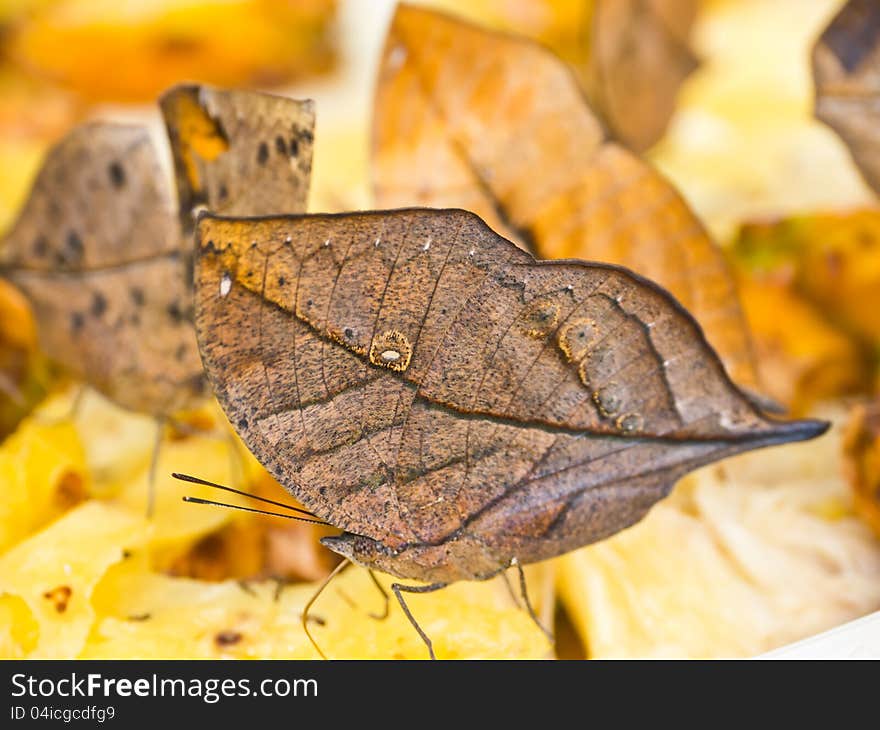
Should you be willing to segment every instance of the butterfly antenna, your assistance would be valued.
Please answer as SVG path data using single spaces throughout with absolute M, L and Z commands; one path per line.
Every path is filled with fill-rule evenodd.
M 258 514 L 283 518 L 307 523 L 328 526 L 330 523 L 317 519 L 312 519 L 276 512 L 216 501 L 190 496 L 185 496 L 181 499 L 186 502 L 198 504 L 222 507 Z
M 287 504 L 279 502 L 254 494 L 185 474 L 177 473 L 172 473 L 172 477 L 181 481 L 210 487 L 243 496 L 251 499 L 295 512 L 310 518 L 316 518 L 317 516 L 306 510 Z

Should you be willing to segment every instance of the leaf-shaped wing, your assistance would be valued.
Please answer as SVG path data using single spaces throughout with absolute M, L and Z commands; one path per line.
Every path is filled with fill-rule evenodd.
M 141 126 L 106 123 L 90 123 L 78 126 L 49 151 L 25 204 L 2 249 L 2 259 L 5 266 L 43 271 L 83 271 L 112 267 L 178 251 L 180 246 L 171 197 L 163 178 L 156 150 L 147 129 Z
M 28 295 L 36 313 L 44 349 L 50 357 L 124 407 L 153 414 L 170 414 L 205 394 L 203 372 L 192 324 L 192 281 L 191 214 L 197 205 L 239 215 L 304 211 L 311 163 L 314 116 L 311 103 L 251 92 L 224 91 L 190 85 L 170 90 L 162 99 L 178 183 L 180 222 L 154 147 L 145 128 L 110 124 L 85 125 L 74 130 L 48 155 L 23 212 L 2 248 L 7 275 Z M 267 159 L 262 152 L 271 143 Z
M 310 175 L 315 116 L 313 101 L 299 101 L 279 96 L 256 92 L 223 90 L 210 87 L 185 85 L 172 88 L 161 97 L 160 104 L 172 147 L 182 223 L 185 229 L 191 229 L 193 210 L 202 205 L 219 214 L 249 216 L 305 212 Z
M 602 538 L 638 520 L 687 470 L 738 451 L 818 434 L 822 424 L 768 421 L 732 384 L 695 322 L 664 290 L 621 268 L 572 261 L 539 262 L 490 230 L 478 217 L 463 211 L 404 210 L 389 212 L 254 219 L 201 218 L 198 228 L 196 326 L 206 371 L 228 416 L 252 451 L 297 498 L 329 522 L 374 542 L 386 561 L 374 564 L 407 577 L 437 580 L 487 576 L 516 557 L 524 562 L 543 559 Z M 401 556 L 416 547 L 438 550 L 407 565 Z
M 758 390 L 749 341 L 732 276 L 721 252 L 672 186 L 658 173 L 632 153 L 608 139 L 565 64 L 544 49 L 523 39 L 490 33 L 434 12 L 401 4 L 391 25 L 381 68 L 375 108 L 373 149 L 375 193 L 380 207 L 415 205 L 465 208 L 478 214 L 501 234 L 525 244 L 540 258 L 579 258 L 625 265 L 665 287 L 697 318 L 736 383 Z
M 21 214 L 3 244 L 2 256 L 7 275 L 25 294 L 33 306 L 44 351 L 67 370 L 127 408 L 152 413 L 166 413 L 183 406 L 203 392 L 203 378 L 194 333 L 188 319 L 192 298 L 191 287 L 186 284 L 189 256 L 182 248 L 182 239 L 154 145 L 144 127 L 101 123 L 79 126 L 50 151 Z
M 874 0 L 849 0 L 822 34 L 813 51 L 813 71 L 816 90 L 815 115 L 837 132 L 849 148 L 854 160 L 867 182 L 875 191 L 880 192 L 880 106 L 880 5 Z

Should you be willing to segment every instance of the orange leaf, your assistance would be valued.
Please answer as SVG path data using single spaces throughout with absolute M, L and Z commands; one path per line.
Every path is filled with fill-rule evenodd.
M 528 41 L 486 31 L 440 14 L 401 4 L 396 13 L 386 44 L 377 92 L 373 138 L 375 191 L 380 206 L 424 205 L 465 208 L 477 213 L 502 235 L 526 245 L 543 258 L 574 257 L 623 265 L 663 285 L 696 317 L 733 378 L 743 387 L 755 389 L 757 381 L 734 282 L 724 257 L 674 188 L 647 163 L 608 138 L 567 67 L 546 50 Z

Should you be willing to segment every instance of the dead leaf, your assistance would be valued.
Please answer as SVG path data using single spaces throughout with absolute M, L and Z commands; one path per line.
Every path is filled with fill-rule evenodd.
M 828 425 L 816 421 L 771 422 L 733 385 L 693 319 L 662 289 L 619 267 L 578 262 L 537 262 L 467 211 L 414 209 L 388 212 L 247 219 L 202 216 L 197 227 L 196 324 L 205 368 L 226 415 L 258 459 L 308 509 L 347 533 L 322 541 L 335 552 L 394 575 L 432 582 L 488 578 L 518 559 L 522 564 L 539 561 L 603 538 L 639 520 L 689 469 L 745 450 L 819 435 Z
M 579 73 L 592 105 L 601 112 L 613 136 L 633 150 L 640 151 L 647 149 L 660 139 L 674 111 L 678 88 L 696 68 L 697 62 L 688 42 L 688 37 L 696 15 L 697 4 L 696 0 L 597 0 L 593 6 L 587 46 L 589 55 Z
M 377 92 L 373 133 L 375 194 L 380 207 L 415 205 L 464 208 L 479 214 L 498 232 L 524 245 L 541 258 L 578 258 L 624 265 L 666 287 L 697 319 L 734 380 L 744 387 L 758 391 L 749 342 L 732 277 L 724 257 L 674 188 L 645 162 L 608 138 L 565 65 L 544 49 L 528 41 L 492 33 L 427 10 L 401 5 L 396 12 L 386 43 Z
M 880 192 L 880 106 L 880 6 L 873 0 L 849 0 L 824 31 L 813 50 L 812 64 L 816 94 L 815 115 L 835 130 L 848 147 L 856 164 L 869 184 L 876 192 Z
M 689 38 L 698 8 L 697 0 L 558 0 L 551 3 L 540 0 L 471 0 L 465 5 L 453 1 L 438 3 L 486 27 L 534 39 L 553 51 L 569 64 L 585 91 L 593 108 L 600 114 L 614 137 L 636 151 L 646 150 L 660 139 L 674 110 L 679 87 L 696 66 L 696 60 L 689 44 Z

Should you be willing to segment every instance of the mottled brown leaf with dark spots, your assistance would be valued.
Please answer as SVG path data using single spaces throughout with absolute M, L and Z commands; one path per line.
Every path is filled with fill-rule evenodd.
M 880 5 L 874 0 L 849 0 L 824 31 L 813 49 L 813 72 L 816 91 L 815 115 L 835 130 L 848 147 L 856 164 L 867 182 L 875 191 L 880 192 L 880 94 Z
M 641 519 L 684 473 L 696 467 L 745 450 L 819 435 L 826 425 L 813 421 L 781 422 L 768 419 L 733 385 L 693 319 L 664 290 L 623 268 L 575 261 L 540 262 L 493 232 L 482 220 L 465 210 L 414 210 L 247 219 L 202 216 L 197 227 L 196 329 L 206 371 L 223 408 L 245 442 L 282 485 L 312 512 L 347 532 L 324 543 L 363 564 L 406 578 L 443 582 L 490 577 L 516 558 L 523 564 L 545 559 L 609 536 Z

